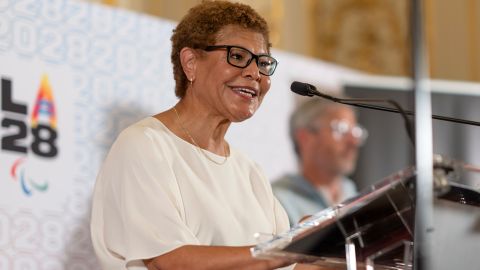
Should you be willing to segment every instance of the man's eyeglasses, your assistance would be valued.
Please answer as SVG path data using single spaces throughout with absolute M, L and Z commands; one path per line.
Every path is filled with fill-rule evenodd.
M 354 138 L 358 140 L 360 145 L 364 143 L 368 136 L 368 132 L 366 129 L 359 125 L 352 126 L 351 124 L 346 121 L 342 120 L 332 120 L 330 123 L 330 127 L 332 131 L 333 136 L 336 140 L 340 140 L 344 138 L 347 134 L 349 134 Z
M 244 68 L 248 66 L 254 58 L 260 73 L 267 76 L 271 76 L 274 72 L 278 63 L 276 59 L 267 54 L 261 54 L 257 55 L 246 49 L 238 46 L 220 45 L 213 46 L 208 46 L 203 50 L 207 51 L 211 51 L 221 49 L 227 49 L 227 62 L 231 65 L 240 68 Z

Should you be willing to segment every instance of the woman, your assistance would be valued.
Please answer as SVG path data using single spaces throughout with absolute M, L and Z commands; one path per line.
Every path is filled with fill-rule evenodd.
M 273 195 L 269 183 L 257 165 L 229 145 L 224 137 L 231 123 L 243 121 L 251 117 L 259 107 L 270 86 L 270 76 L 274 72 L 277 62 L 270 55 L 267 23 L 254 10 L 245 5 L 221 1 L 203 3 L 191 9 L 174 31 L 172 38 L 172 59 L 176 84 L 176 95 L 181 99 L 173 108 L 143 120 L 129 127 L 120 134 L 110 151 L 99 174 L 94 192 L 91 228 L 95 250 L 104 269 L 273 269 L 289 264 L 284 261 L 257 260 L 251 257 L 249 249 L 255 243 L 254 232 L 277 234 L 289 229 L 288 219 L 283 209 Z

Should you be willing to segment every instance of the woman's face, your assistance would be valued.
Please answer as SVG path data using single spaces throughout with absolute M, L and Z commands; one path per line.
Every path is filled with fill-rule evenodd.
M 202 51 L 203 56 L 198 59 L 193 86 L 193 93 L 202 103 L 209 112 L 227 119 L 232 122 L 238 122 L 250 118 L 258 108 L 270 87 L 270 77 L 265 75 L 260 74 L 256 61 L 253 59 L 249 65 L 243 68 L 233 66 L 227 62 L 227 48 L 219 48 L 209 51 Z M 221 29 L 217 36 L 216 44 L 209 44 L 210 46 L 217 45 L 224 45 L 241 47 L 246 49 L 254 54 L 267 54 L 267 49 L 266 42 L 262 34 L 236 26 L 227 26 Z

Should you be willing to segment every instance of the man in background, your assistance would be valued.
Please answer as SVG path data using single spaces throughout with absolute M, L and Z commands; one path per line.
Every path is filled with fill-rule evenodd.
M 298 160 L 299 173 L 285 175 L 272 184 L 275 195 L 288 213 L 291 225 L 297 224 L 304 216 L 311 215 L 330 206 L 335 205 L 355 195 L 358 191 L 353 181 L 347 177 L 355 168 L 359 148 L 368 136 L 367 131 L 358 125 L 355 113 L 351 107 L 321 99 L 311 99 L 296 108 L 290 119 L 290 135 Z

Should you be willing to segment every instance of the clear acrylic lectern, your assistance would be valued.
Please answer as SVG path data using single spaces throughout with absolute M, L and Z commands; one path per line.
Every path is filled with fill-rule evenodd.
M 252 248 L 253 256 L 261 258 L 287 257 L 297 262 L 309 263 L 334 269 L 365 269 L 369 270 L 378 269 L 412 269 L 413 259 L 416 173 L 412 166 L 391 175 L 374 185 L 357 196 L 340 204 L 317 213 L 294 227 L 286 233 L 279 235 Z M 477 189 L 456 183 L 463 171 L 467 170 L 479 172 L 478 168 L 453 161 L 449 161 L 437 156 L 434 162 L 434 182 L 435 200 L 446 200 L 460 204 L 468 205 L 480 210 L 480 194 Z

